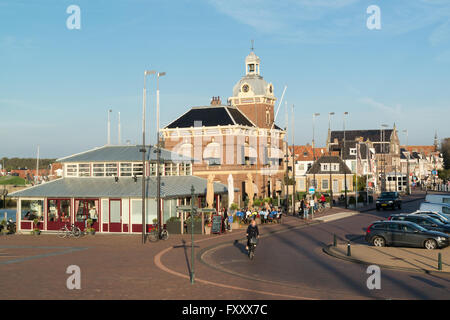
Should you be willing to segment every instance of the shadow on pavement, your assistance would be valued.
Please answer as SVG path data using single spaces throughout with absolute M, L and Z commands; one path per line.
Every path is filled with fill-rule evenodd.
M 427 284 L 434 287 L 439 288 L 445 289 L 446 287 L 431 280 L 427 279 L 426 279 L 421 276 L 412 275 L 411 278 L 418 280 Z
M 246 255 L 247 255 L 246 245 L 243 243 L 241 243 L 237 240 L 235 240 L 233 244 L 236 248 L 238 248 L 241 252 L 242 253 Z
M 358 244 L 367 244 L 367 243 L 364 238 L 364 235 L 358 234 L 360 235 L 354 234 L 347 234 L 346 236 L 345 234 L 345 239 L 353 243 Z

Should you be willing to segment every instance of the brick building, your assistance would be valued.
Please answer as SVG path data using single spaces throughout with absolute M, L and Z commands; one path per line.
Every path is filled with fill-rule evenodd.
M 235 193 L 234 202 L 240 204 L 248 197 L 249 184 L 252 180 L 254 196 L 261 197 L 273 197 L 282 193 L 285 170 L 284 156 L 287 151 L 284 140 L 285 131 L 274 124 L 274 105 L 276 100 L 273 85 L 265 81 L 260 74 L 260 59 L 252 52 L 245 58 L 245 75 L 234 85 L 232 96 L 228 99 L 228 103 L 224 105 L 219 97 L 213 97 L 209 106 L 194 107 L 166 126 L 161 130 L 164 148 L 194 159 L 193 170 L 194 175 L 205 178 L 212 177 L 216 181 L 226 184 L 230 174 L 233 179 L 235 188 L 241 190 Z

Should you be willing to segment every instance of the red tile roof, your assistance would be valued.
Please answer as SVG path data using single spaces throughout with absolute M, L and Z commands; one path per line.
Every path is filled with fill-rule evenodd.
M 313 149 L 311 145 L 300 145 L 298 146 L 294 146 L 294 153 L 296 156 L 296 161 L 313 161 L 314 159 L 314 153 L 316 158 L 317 159 L 324 155 L 328 155 L 328 153 L 327 148 L 314 148 L 314 152 L 313 154 Z M 335 151 L 331 151 L 331 155 L 335 156 L 339 156 L 339 152 Z M 290 145 L 289 149 L 291 153 L 293 149 Z

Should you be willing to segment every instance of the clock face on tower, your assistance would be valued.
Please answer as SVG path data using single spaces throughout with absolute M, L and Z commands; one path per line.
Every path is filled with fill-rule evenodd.
M 248 92 L 249 90 L 249 85 L 248 84 L 244 84 L 242 87 L 242 91 L 244 92 Z

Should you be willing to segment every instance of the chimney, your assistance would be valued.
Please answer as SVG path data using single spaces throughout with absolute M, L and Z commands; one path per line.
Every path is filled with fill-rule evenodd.
M 215 97 L 214 95 L 211 100 L 211 105 L 221 105 L 221 103 L 220 96 Z

